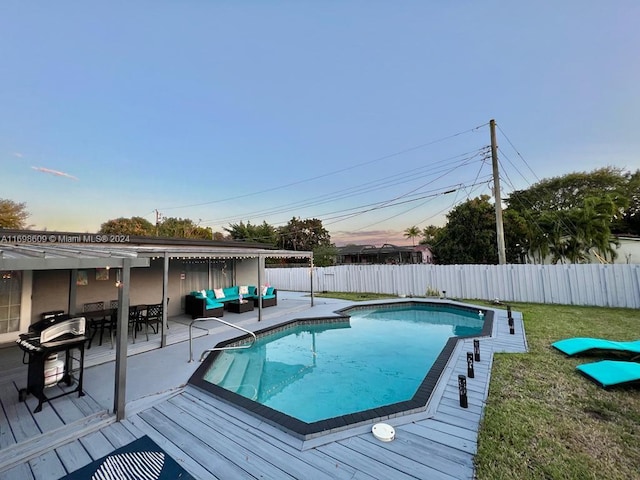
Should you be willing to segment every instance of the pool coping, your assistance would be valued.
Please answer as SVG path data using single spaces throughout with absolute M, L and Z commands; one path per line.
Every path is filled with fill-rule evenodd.
M 469 338 L 479 338 L 492 336 L 494 321 L 494 309 L 447 300 L 435 302 L 428 300 L 403 299 L 399 301 L 350 305 L 335 311 L 335 315 L 309 318 L 296 318 L 277 325 L 260 329 L 254 332 L 257 337 L 282 331 L 301 325 L 312 325 L 349 322 L 350 316 L 346 312 L 366 308 L 405 305 L 424 305 L 445 306 L 464 310 L 484 313 L 484 325 L 481 333 L 477 335 L 458 336 L 449 338 L 412 398 L 401 402 L 309 423 L 300 420 L 204 380 L 204 374 L 222 351 L 213 351 L 198 368 L 188 381 L 189 384 L 214 396 L 223 401 L 259 418 L 296 438 L 306 441 L 326 435 L 385 420 L 427 411 L 441 377 L 459 342 Z M 245 334 L 218 343 L 215 348 L 234 346 L 245 344 L 252 336 Z

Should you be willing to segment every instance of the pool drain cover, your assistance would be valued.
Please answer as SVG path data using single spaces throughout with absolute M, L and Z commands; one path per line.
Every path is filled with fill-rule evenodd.
M 372 432 L 375 438 L 379 440 L 384 442 L 388 442 L 392 441 L 395 437 L 395 431 L 393 427 L 387 424 L 383 423 L 376 423 L 372 428 Z

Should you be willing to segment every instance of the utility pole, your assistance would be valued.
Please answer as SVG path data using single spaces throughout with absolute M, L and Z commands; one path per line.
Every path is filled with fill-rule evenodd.
M 159 226 L 162 215 L 157 209 L 155 209 L 156 217 L 156 229 L 155 233 L 157 237 L 159 233 Z
M 491 118 L 490 123 L 491 149 L 493 175 L 496 222 L 497 243 L 498 251 L 498 263 L 501 265 L 506 264 L 506 256 L 504 236 L 504 230 L 502 214 L 501 197 L 499 174 L 496 136 L 495 125 L 495 120 Z

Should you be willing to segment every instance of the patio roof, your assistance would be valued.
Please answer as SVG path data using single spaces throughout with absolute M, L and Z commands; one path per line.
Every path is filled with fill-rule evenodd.
M 16 241 L 0 241 L 0 270 L 34 270 L 99 268 L 108 267 L 113 268 L 122 267 L 124 259 L 130 259 L 130 267 L 148 267 L 151 259 L 164 257 L 173 258 L 303 258 L 312 259 L 314 253 L 307 251 L 293 251 L 264 248 L 256 248 L 256 243 L 249 246 L 239 246 L 239 242 L 228 242 L 196 241 L 186 242 L 182 239 L 147 239 L 133 237 L 131 243 L 102 243 L 91 241 L 100 235 L 88 234 L 65 234 L 46 232 L 26 234 L 22 231 L 22 235 L 10 235 L 6 237 Z M 18 241 L 23 237 L 28 239 L 35 238 L 43 241 L 38 243 L 25 243 Z
M 135 250 L 130 249 L 88 245 L 70 244 L 29 244 L 17 243 L 13 244 L 1 243 L 0 248 L 0 270 L 49 270 L 99 268 L 105 267 L 116 268 L 123 266 L 125 259 L 130 260 L 130 267 L 149 267 L 149 258 L 139 257 Z

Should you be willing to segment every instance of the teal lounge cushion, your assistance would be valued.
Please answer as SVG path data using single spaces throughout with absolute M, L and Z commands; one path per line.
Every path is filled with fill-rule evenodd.
M 605 339 L 585 337 L 575 337 L 562 340 L 552 343 L 553 347 L 569 356 L 596 350 L 640 354 L 640 340 L 632 341 L 614 341 Z
M 265 296 L 272 296 L 274 293 L 274 287 L 268 287 Z
M 640 381 L 640 363 L 632 362 L 608 360 L 603 360 L 598 362 L 590 363 L 577 366 L 577 370 L 604 388 L 627 383 Z

